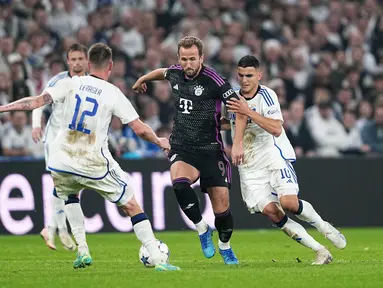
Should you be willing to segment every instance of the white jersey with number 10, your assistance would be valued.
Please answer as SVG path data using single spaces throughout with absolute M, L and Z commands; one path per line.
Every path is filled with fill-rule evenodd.
M 49 158 L 48 167 L 50 171 L 62 172 L 82 176 L 93 179 L 101 179 L 107 175 L 110 167 L 114 161 L 108 149 L 108 131 L 112 116 L 114 115 L 121 119 L 122 123 L 126 124 L 140 117 L 139 116 L 129 101 L 121 91 L 114 85 L 94 76 L 84 76 L 64 79 L 59 82 L 53 87 L 46 88 L 46 92 L 50 94 L 54 102 L 63 102 L 63 113 L 59 131 L 50 146 L 51 155 Z
M 296 160 L 295 152 L 289 141 L 283 128 L 280 137 L 275 137 L 254 123 L 249 118 L 244 137 L 244 152 L 245 162 L 242 166 L 242 168 L 268 169 L 280 169 L 286 166 L 286 161 L 293 162 Z M 261 84 L 253 98 L 247 100 L 248 106 L 253 110 L 265 117 L 283 121 L 283 119 L 280 107 L 276 93 L 271 89 Z M 225 107 L 223 115 L 226 119 L 230 121 L 232 137 L 234 136 L 235 120 L 235 114 L 227 112 Z M 234 90 L 239 94 L 239 89 Z

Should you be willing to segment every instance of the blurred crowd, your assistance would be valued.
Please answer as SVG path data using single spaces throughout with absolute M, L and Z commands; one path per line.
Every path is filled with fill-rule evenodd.
M 130 89 L 138 77 L 156 68 L 169 66 L 177 62 L 177 41 L 187 34 L 197 36 L 205 42 L 205 64 L 210 65 L 237 87 L 236 62 L 246 54 L 256 55 L 261 61 L 263 72 L 261 83 L 275 90 L 279 98 L 283 112 L 285 129 L 299 157 L 303 156 L 336 157 L 350 154 L 359 155 L 383 154 L 383 21 L 381 0 L 350 1 L 330 0 L 98 0 L 0 0 L 0 105 L 23 97 L 40 94 L 51 77 L 66 69 L 65 50 L 76 41 L 88 47 L 96 42 L 105 42 L 114 49 L 114 67 L 110 81 L 121 89 L 135 106 L 143 120 L 162 136 L 171 134 L 172 120 L 174 112 L 170 88 L 167 82 L 150 83 L 146 95 L 137 95 Z M 0 129 L 1 155 L 42 157 L 44 153 L 43 145 L 33 143 L 31 136 L 31 114 L 20 112 L 0 115 Z M 110 146 L 115 156 L 124 158 L 161 157 L 162 153 L 154 146 L 137 138 L 128 127 L 124 127 L 118 119 L 113 119 L 109 135 Z M 223 131 L 227 146 L 230 151 L 230 135 Z M 44 124 L 49 115 L 49 108 L 45 113 Z

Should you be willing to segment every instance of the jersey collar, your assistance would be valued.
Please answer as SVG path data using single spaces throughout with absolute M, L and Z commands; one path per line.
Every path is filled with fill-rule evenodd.
M 105 80 L 101 78 L 92 74 L 88 75 L 90 76 L 101 80 Z
M 259 92 L 261 88 L 261 86 L 262 85 L 258 84 L 258 87 L 254 95 L 250 98 L 246 98 L 243 96 L 241 91 L 240 89 L 239 94 L 245 98 L 247 100 L 245 101 L 249 101 L 253 99 Z

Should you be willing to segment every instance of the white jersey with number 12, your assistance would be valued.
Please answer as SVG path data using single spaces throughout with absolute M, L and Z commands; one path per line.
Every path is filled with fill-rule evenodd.
M 126 124 L 138 118 L 140 118 L 130 102 L 120 90 L 114 85 L 94 76 L 85 76 L 63 79 L 54 86 L 46 89 L 53 99 L 54 103 L 63 103 L 63 112 L 59 131 L 50 146 L 51 155 L 49 158 L 48 169 L 52 171 L 61 172 L 82 176 L 93 179 L 101 179 L 105 177 L 115 162 L 112 157 L 108 149 L 108 131 L 112 116 L 114 115 L 121 119 L 122 123 Z

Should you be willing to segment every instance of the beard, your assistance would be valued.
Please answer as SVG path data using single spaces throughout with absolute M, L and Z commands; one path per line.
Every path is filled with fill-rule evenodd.
M 185 75 L 189 78 L 194 78 L 196 76 L 197 72 L 197 70 L 191 69 L 186 69 L 188 70 L 184 70 Z
M 81 73 L 83 70 L 84 69 L 80 66 L 74 66 L 73 68 L 73 72 L 77 74 L 77 73 Z

